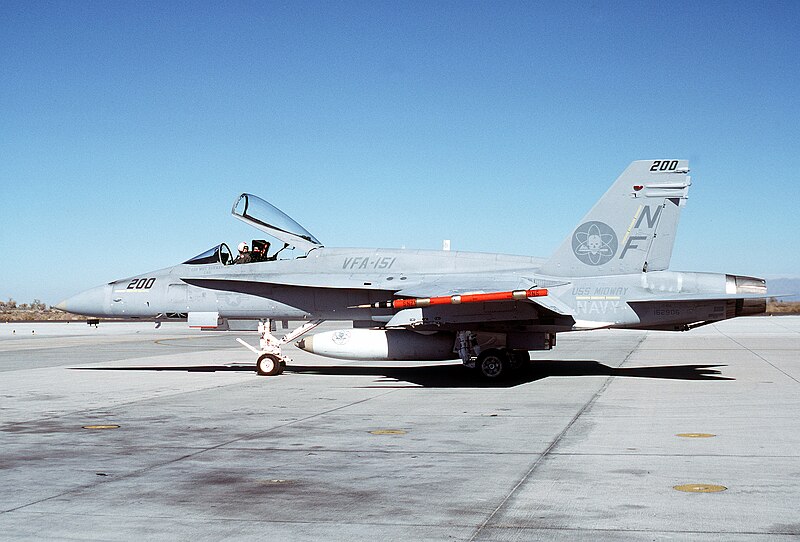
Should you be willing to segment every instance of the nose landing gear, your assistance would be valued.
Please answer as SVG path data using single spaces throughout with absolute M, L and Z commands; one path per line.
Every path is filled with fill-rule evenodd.
M 301 336 L 321 324 L 324 320 L 309 321 L 280 339 L 270 333 L 271 323 L 269 319 L 259 322 L 258 329 L 260 336 L 259 344 L 260 350 L 239 338 L 235 340 L 259 356 L 256 362 L 256 372 L 263 376 L 275 376 L 281 374 L 286 366 L 287 361 L 292 361 L 282 353 L 282 346 Z

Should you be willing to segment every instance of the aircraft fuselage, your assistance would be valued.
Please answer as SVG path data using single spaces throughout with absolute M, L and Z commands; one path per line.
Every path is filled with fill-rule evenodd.
M 295 320 L 318 319 L 386 323 L 394 312 L 389 309 L 366 309 L 353 307 L 391 299 L 405 288 L 436 284 L 443 280 L 473 283 L 489 275 L 509 289 L 524 289 L 535 286 L 548 288 L 550 296 L 572 310 L 573 318 L 542 321 L 540 308 L 525 301 L 513 301 L 451 308 L 438 314 L 434 307 L 429 308 L 429 325 L 447 329 L 469 320 L 471 312 L 484 329 L 492 329 L 492 323 L 506 321 L 511 310 L 522 327 L 559 331 L 581 329 L 581 321 L 594 323 L 582 327 L 646 328 L 663 329 L 667 326 L 722 319 L 736 315 L 727 302 L 683 299 L 651 306 L 645 301 L 672 296 L 732 294 L 730 274 L 660 271 L 627 275 L 562 278 L 537 274 L 541 258 L 483 253 L 390 249 L 354 249 L 321 247 L 301 258 L 234 265 L 210 264 L 193 265 L 183 264 L 115 281 L 79 294 L 63 303 L 62 309 L 95 317 L 153 318 L 185 315 L 190 312 L 217 312 L 221 319 L 280 319 Z

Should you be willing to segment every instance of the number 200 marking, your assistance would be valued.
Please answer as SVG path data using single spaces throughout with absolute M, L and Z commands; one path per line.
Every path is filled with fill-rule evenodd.
M 650 171 L 672 171 L 676 170 L 679 161 L 675 160 L 670 161 L 668 160 L 657 160 L 653 162 Z
M 149 278 L 132 279 L 126 289 L 131 290 L 136 289 L 134 290 L 150 289 L 153 285 L 156 279 L 154 276 Z

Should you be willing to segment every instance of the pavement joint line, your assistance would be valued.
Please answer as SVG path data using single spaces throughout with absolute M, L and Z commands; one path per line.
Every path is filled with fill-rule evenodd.
M 32 344 L 25 345 L 15 345 L 9 342 L 2 348 L 0 348 L 0 353 L 23 351 L 27 353 L 39 351 L 43 351 L 58 350 L 66 348 L 73 348 L 77 346 L 84 346 L 85 340 L 90 337 L 85 336 L 64 336 L 67 340 L 61 344 L 44 346 Z M 85 345 L 86 347 L 121 346 L 128 344 L 141 344 L 141 338 L 115 338 L 112 336 L 105 336 L 103 337 L 91 337 L 94 341 Z M 43 336 L 35 340 L 50 339 L 57 337 Z M 180 339 L 183 337 L 177 336 L 169 339 Z M 151 342 L 158 344 L 156 340 Z M 166 339 L 157 339 L 160 340 L 168 340 Z M 17 348 L 12 347 L 17 346 Z
M 647 530 L 643 529 L 627 528 L 575 527 L 526 526 L 512 525 L 491 526 L 492 529 L 508 530 L 557 531 L 575 532 L 628 533 L 667 534 L 697 534 L 714 535 L 718 534 L 729 535 L 770 535 L 791 536 L 796 537 L 799 532 L 793 531 L 742 531 L 720 530 Z
M 234 522 L 239 523 L 246 522 L 258 524 L 262 523 L 277 524 L 300 525 L 351 525 L 385 527 L 412 527 L 441 528 L 446 529 L 453 526 L 466 529 L 473 526 L 469 523 L 460 524 L 451 522 L 446 524 L 428 523 L 366 522 L 351 521 L 347 522 L 332 519 L 328 520 L 309 521 L 303 520 L 285 520 L 226 517 L 221 517 L 209 519 L 197 518 L 188 518 L 184 516 L 148 515 L 135 515 L 127 514 L 126 518 L 154 520 L 172 520 L 179 516 L 182 521 L 187 520 L 204 523 L 223 522 Z M 101 512 L 93 512 L 91 516 L 96 518 L 110 517 L 119 518 L 118 514 L 105 514 Z M 48 515 L 47 512 L 25 510 L 19 512 L 31 515 Z M 63 512 L 59 515 L 78 517 L 84 517 L 85 514 Z
M 190 348 L 200 347 L 207 348 L 210 350 L 232 350 L 241 351 L 241 347 L 236 345 L 230 346 L 220 346 L 204 347 L 201 345 L 193 345 L 189 346 L 180 344 L 169 344 L 170 342 L 177 341 L 192 340 L 217 338 L 218 336 L 210 337 L 212 336 L 187 336 L 185 337 L 173 337 L 161 338 L 152 340 L 153 344 L 173 348 L 185 348 L 192 347 Z
M 229 441 L 203 448 L 177 458 L 147 466 L 111 479 L 89 484 L 84 484 L 41 499 L 14 507 L 10 509 L 0 510 L 0 514 L 12 512 L 74 493 L 91 489 L 100 485 L 128 479 L 149 471 L 182 461 L 197 456 L 206 452 L 222 448 L 232 443 L 264 434 L 300 422 L 318 417 L 390 394 L 398 390 L 391 390 L 386 392 L 355 401 L 292 421 L 274 426 L 268 429 L 241 436 Z
M 405 449 L 394 449 L 388 450 L 352 448 L 307 448 L 251 447 L 246 447 L 228 446 L 225 450 L 244 452 L 317 453 L 325 453 L 338 454 L 342 453 L 422 455 L 480 456 L 484 455 L 499 456 L 539 456 L 544 452 L 522 451 L 499 451 L 495 450 L 479 451 L 423 450 Z M 794 455 L 740 454 L 657 453 L 629 452 L 549 452 L 553 456 L 568 457 L 572 456 L 577 457 L 693 457 L 714 459 L 719 458 L 740 458 L 789 459 L 800 458 L 800 454 Z M 190 446 L 130 446 L 131 450 L 143 451 L 155 449 L 166 450 L 207 451 L 213 448 L 198 446 L 194 447 Z M 118 444 L 86 443 L 80 444 L 71 444 L 69 448 L 116 448 Z
M 800 330 L 796 330 L 786 326 L 779 322 L 775 320 L 771 320 L 771 323 L 793 334 L 800 334 Z
M 243 447 L 226 447 L 225 451 L 250 452 L 259 452 L 302 453 L 306 454 L 311 453 L 348 454 L 352 453 L 384 455 L 390 454 L 407 455 L 441 455 L 464 456 L 481 456 L 485 455 L 494 456 L 539 456 L 541 452 L 499 452 L 490 450 L 484 451 L 469 451 L 457 452 L 442 450 L 390 450 L 368 449 L 340 449 L 298 448 Z M 151 447 L 128 448 L 132 450 L 143 451 L 155 449 L 162 450 L 182 450 L 200 452 L 213 450 L 215 448 L 197 447 L 169 447 L 161 446 L 157 448 Z M 97 445 L 98 448 L 115 448 L 118 446 L 106 445 Z M 638 454 L 618 454 L 625 456 L 634 456 Z M 89 444 L 79 446 L 88 447 L 93 447 Z M 771 458 L 784 456 L 766 456 Z
M 135 515 L 127 514 L 126 518 L 154 520 L 171 520 L 178 517 L 183 521 L 188 521 L 204 523 L 226 523 L 233 522 L 237 523 L 303 525 L 350 525 L 384 527 L 407 527 L 446 528 L 450 527 L 469 528 L 472 524 L 466 523 L 448 522 L 447 524 L 429 523 L 368 522 L 364 521 L 319 520 L 315 521 L 262 519 L 249 517 L 240 518 L 236 517 L 217 517 L 212 519 L 170 515 Z M 507 530 L 545 531 L 586 533 L 587 532 L 614 533 L 680 534 L 729 535 L 760 535 L 797 536 L 798 532 L 794 531 L 710 530 L 678 530 L 672 529 L 650 530 L 631 528 L 575 527 L 535 526 L 524 526 L 508 524 L 494 526 L 490 529 Z M 48 512 L 41 512 L 27 510 L 19 512 L 29 515 L 51 516 Z M 91 517 L 118 517 L 118 514 L 106 514 L 95 511 Z M 61 512 L 60 515 L 78 517 L 84 517 L 84 514 Z
M 170 520 L 180 517 L 182 521 L 199 522 L 204 524 L 213 523 L 234 523 L 305 525 L 343 525 L 385 527 L 396 527 L 453 528 L 469 528 L 472 524 L 466 523 L 449 522 L 445 525 L 437 523 L 376 522 L 329 520 L 315 520 L 317 521 L 262 519 L 247 517 L 240 518 L 234 517 L 197 518 L 173 515 L 134 515 L 128 514 L 125 518 L 136 519 L 161 520 Z M 570 532 L 581 533 L 593 532 L 606 533 L 634 533 L 663 534 L 752 535 L 772 535 L 797 537 L 798 531 L 782 531 L 684 530 L 650 530 L 631 528 L 573 527 L 538 526 L 525 526 L 509 524 L 492 526 L 491 529 L 506 530 Z M 27 510 L 23 510 L 18 513 L 34 516 L 49 516 L 49 513 Z M 100 512 L 93 512 L 92 517 L 98 518 L 113 517 L 119 517 L 115 514 L 107 514 Z M 60 512 L 61 516 L 83 517 L 83 514 L 64 512 Z
M 263 519 L 248 517 L 242 518 L 234 517 L 198 518 L 182 516 L 158 515 L 134 515 L 128 514 L 125 518 L 155 520 L 170 520 L 180 517 L 181 521 L 188 521 L 204 523 L 226 523 L 233 522 L 237 523 L 303 525 L 344 525 L 386 527 L 410 527 L 441 528 L 445 529 L 453 527 L 468 529 L 472 524 L 467 523 L 449 522 L 447 524 L 433 523 L 385 522 L 349 521 L 343 522 L 338 519 L 309 521 L 303 520 L 287 520 Z M 798 532 L 794 531 L 763 531 L 703 530 L 650 530 L 631 528 L 571 527 L 501 525 L 497 525 L 490 528 L 502 530 L 547 531 L 584 533 L 589 532 L 612 533 L 683 534 L 730 535 L 760 535 L 797 536 Z M 109 517 L 118 517 L 118 514 L 107 514 L 100 512 L 93 512 L 92 517 L 102 518 Z M 25 514 L 49 516 L 49 513 L 26 510 L 20 512 Z M 84 517 L 83 514 L 64 512 L 59 515 L 78 517 Z
M 498 505 L 480 525 L 476 529 L 468 540 L 472 542 L 478 537 L 483 530 L 495 516 L 506 504 L 544 460 L 556 447 L 577 421 L 586 411 L 588 411 L 609 386 L 615 377 L 612 375 L 607 377 L 603 383 L 599 388 L 572 418 L 558 435 L 551 442 L 544 451 L 534 462 L 528 470 L 501 501 Z M 644 342 L 648 334 L 645 332 L 622 361 L 616 368 L 622 367 L 638 349 L 640 345 Z
M 139 398 L 131 401 L 126 401 L 86 410 L 79 410 L 63 413 L 57 415 L 6 423 L 2 426 L 9 427 L 13 427 L 19 425 L 37 423 L 75 416 L 85 413 L 89 414 L 99 411 L 105 411 L 139 403 L 183 395 L 220 389 L 228 387 L 243 384 L 241 381 L 224 384 L 216 385 L 204 388 L 180 391 L 156 396 Z
M 720 331 L 721 334 L 725 336 L 730 340 L 766 363 L 776 370 L 797 383 L 800 384 L 800 380 L 799 380 L 790 374 L 786 372 L 750 348 L 741 343 L 737 340 Z
M 90 413 L 97 410 L 108 410 L 150 400 L 156 400 L 181 395 L 219 389 L 243 383 L 239 382 L 193 390 L 189 390 L 172 394 L 155 396 L 122 403 L 117 403 L 110 406 L 93 408 L 88 410 L 80 410 L 52 416 L 28 420 L 0 423 L 0 427 L 12 427 L 17 425 L 37 423 L 43 421 L 51 420 L 78 415 L 85 412 Z M 429 414 L 404 416 L 404 419 L 413 420 L 421 419 L 426 420 L 433 418 L 452 418 L 457 417 L 464 420 L 473 419 L 473 420 L 492 419 L 537 420 L 555 418 L 560 417 L 555 415 L 534 415 L 530 416 L 514 415 L 507 415 L 490 416 L 473 414 L 460 416 Z M 377 419 L 384 418 L 394 420 L 398 417 L 394 415 L 387 414 L 373 417 Z M 396 392 L 396 388 L 370 388 L 374 389 L 387 389 Z M 784 416 L 794 420 L 795 416 Z M 772 416 L 767 419 L 783 418 Z M 619 416 L 635 418 L 638 416 Z

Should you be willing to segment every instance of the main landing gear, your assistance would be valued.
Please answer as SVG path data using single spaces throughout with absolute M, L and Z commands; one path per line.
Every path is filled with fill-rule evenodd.
M 492 348 L 482 349 L 478 342 L 475 334 L 468 331 L 461 331 L 457 334 L 455 350 L 461 358 L 465 366 L 471 369 L 475 369 L 481 377 L 487 380 L 498 380 L 522 368 L 530 362 L 529 352 L 524 350 L 515 350 L 504 348 Z
M 474 363 L 475 368 L 482 377 L 488 380 L 497 380 L 521 369 L 531 360 L 528 352 L 523 350 L 511 350 L 504 348 L 491 348 L 481 352 L 477 357 Z
M 301 336 L 321 324 L 324 320 L 309 321 L 280 339 L 270 333 L 271 323 L 269 319 L 258 323 L 258 329 L 260 337 L 259 342 L 260 350 L 239 338 L 235 339 L 241 344 L 253 352 L 258 356 L 256 363 L 256 372 L 263 376 L 275 376 L 282 373 L 290 359 L 282 354 L 282 346 Z

